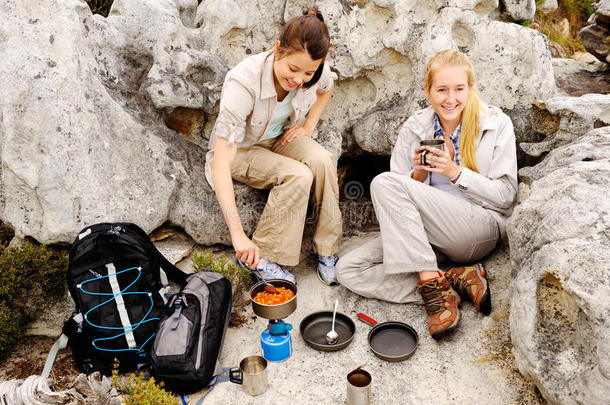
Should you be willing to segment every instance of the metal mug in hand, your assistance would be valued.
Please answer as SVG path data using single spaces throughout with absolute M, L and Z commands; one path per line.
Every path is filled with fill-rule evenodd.
M 371 375 L 366 371 L 361 368 L 361 366 L 347 374 L 347 394 L 346 405 L 366 405 L 370 404 L 371 385 L 372 379 Z
M 252 396 L 256 396 L 265 392 L 268 385 L 266 370 L 268 361 L 261 356 L 254 355 L 244 358 L 240 363 L 239 368 L 236 367 L 231 369 L 229 375 L 230 381 L 237 384 L 242 384 L 243 391 Z
M 427 140 L 420 141 L 420 145 L 438 149 L 442 151 L 444 148 L 445 143 L 444 140 L 440 139 L 425 139 Z M 430 152 L 427 150 L 425 150 L 420 153 L 420 161 L 421 165 L 429 165 L 431 164 L 426 161 L 426 155 Z

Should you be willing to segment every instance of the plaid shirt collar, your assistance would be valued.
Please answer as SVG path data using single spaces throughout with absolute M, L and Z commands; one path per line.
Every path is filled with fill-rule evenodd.
M 459 143 L 461 132 L 461 122 L 460 122 L 454 132 L 450 135 L 450 139 L 452 143 L 455 152 L 454 161 L 457 165 L 460 165 L 460 156 Z M 438 138 L 443 139 L 445 134 L 440 123 L 439 119 L 437 114 L 435 112 L 434 117 L 434 138 Z

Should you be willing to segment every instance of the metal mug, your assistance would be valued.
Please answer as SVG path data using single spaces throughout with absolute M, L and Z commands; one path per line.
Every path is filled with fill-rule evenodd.
M 444 150 L 444 146 L 445 144 L 444 140 L 440 139 L 428 139 L 420 141 L 420 145 L 423 146 L 434 148 L 441 150 L 441 151 Z M 426 155 L 430 152 L 427 150 L 425 150 L 420 153 L 420 164 L 423 165 L 430 165 L 426 160 Z
M 256 396 L 265 392 L 268 386 L 267 373 L 266 375 L 267 361 L 264 357 L 257 355 L 252 355 L 241 360 L 239 367 L 231 368 L 229 374 L 230 381 L 237 384 L 241 384 L 244 391 L 251 396 Z
M 370 399 L 372 376 L 367 372 L 359 367 L 347 374 L 347 396 L 346 405 L 366 405 L 370 404 Z

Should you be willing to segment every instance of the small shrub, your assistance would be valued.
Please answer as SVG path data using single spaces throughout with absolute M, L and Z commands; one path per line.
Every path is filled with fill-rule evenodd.
M 56 301 L 63 296 L 66 287 L 65 278 L 68 260 L 65 251 L 51 249 L 43 245 L 39 246 L 24 242 L 23 246 L 8 248 L 4 245 L 0 245 L 0 360 L 6 358 L 14 345 L 22 335 L 26 328 L 27 324 L 35 320 L 43 308 Z
M 125 394 L 123 402 L 127 405 L 180 405 L 181 401 L 171 393 L 166 391 L 163 387 L 163 383 L 156 384 L 154 377 L 152 377 L 146 381 L 140 372 L 140 374 L 132 374 L 127 377 L 121 382 L 119 377 L 118 368 L 118 361 L 115 359 L 112 375 L 112 383 L 115 388 Z
M 534 20 L 539 26 L 539 31 L 548 37 L 549 41 L 556 42 L 564 48 L 568 55 L 572 55 L 575 52 L 586 51 L 579 36 L 579 31 L 586 23 L 589 17 L 594 11 L 592 4 L 594 0 L 559 0 L 557 10 L 550 14 L 546 15 L 539 11 L 536 12 Z M 568 36 L 564 35 L 558 25 L 564 18 L 568 20 L 570 28 L 570 32 Z
M 202 252 L 196 249 L 192 256 L 193 267 L 196 272 L 205 269 L 213 271 L 221 274 L 227 278 L 235 288 L 249 286 L 252 282 L 252 277 L 250 272 L 233 263 L 230 259 L 225 256 L 215 257 L 211 251 Z
M 20 322 L 15 319 L 13 312 L 3 300 L 0 304 L 0 353 L 3 359 L 6 356 L 14 346 L 22 334 L 24 329 Z

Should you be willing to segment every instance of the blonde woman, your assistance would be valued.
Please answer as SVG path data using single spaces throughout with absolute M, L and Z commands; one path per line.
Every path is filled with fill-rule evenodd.
M 415 112 L 401 128 L 391 159 L 390 170 L 377 176 L 371 184 L 371 195 L 380 226 L 381 236 L 344 255 L 337 264 L 337 277 L 340 283 L 361 295 L 398 303 L 423 301 L 429 318 L 429 330 L 433 338 L 439 339 L 456 328 L 460 319 L 460 298 L 471 300 L 479 311 L 486 315 L 491 312 L 491 299 L 484 266 L 480 263 L 472 264 L 489 254 L 505 232 L 506 224 L 516 203 L 517 185 L 516 144 L 511 120 L 498 108 L 484 105 L 478 98 L 473 68 L 466 54 L 452 50 L 445 50 L 434 56 L 428 63 L 423 87 L 431 107 Z M 452 268 L 442 274 L 436 261 L 442 258 L 471 265 Z M 421 141 L 432 138 L 444 140 L 444 150 L 419 145 Z M 428 150 L 424 165 L 421 159 L 423 150 Z

